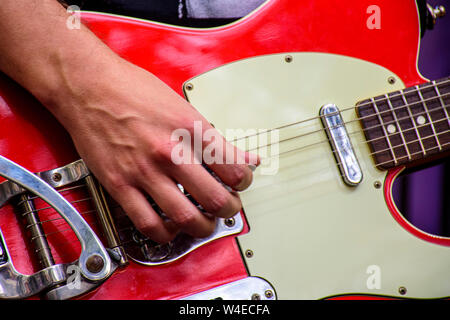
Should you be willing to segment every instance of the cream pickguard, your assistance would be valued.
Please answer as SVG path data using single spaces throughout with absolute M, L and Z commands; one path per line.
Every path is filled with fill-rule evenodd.
M 403 83 L 395 74 L 380 66 L 357 59 L 337 55 L 317 53 L 291 53 L 251 58 L 226 65 L 190 80 L 193 89 L 185 92 L 189 101 L 224 134 L 229 129 L 269 129 L 312 118 L 316 119 L 279 130 L 279 140 L 302 135 L 298 138 L 285 141 L 271 149 L 261 148 L 262 155 L 297 149 L 277 157 L 265 168 L 278 168 L 277 174 L 263 174 L 264 165 L 256 169 L 253 185 L 240 195 L 251 231 L 237 238 L 244 254 L 249 249 L 254 255 L 244 256 L 250 275 L 264 278 L 274 286 L 279 299 L 314 299 L 349 293 L 359 293 L 420 298 L 448 297 L 450 290 L 450 248 L 429 243 L 415 237 L 401 227 L 393 218 L 385 202 L 382 188 L 375 188 L 373 183 L 385 181 L 386 173 L 375 168 L 362 132 L 354 109 L 341 112 L 363 172 L 363 180 L 357 187 L 350 187 L 343 183 L 321 122 L 317 117 L 322 106 L 334 102 L 341 110 L 354 106 L 359 100 L 403 88 Z M 399 287 L 406 287 L 406 294 L 399 295 Z M 394 85 L 388 82 L 389 76 L 396 79 Z

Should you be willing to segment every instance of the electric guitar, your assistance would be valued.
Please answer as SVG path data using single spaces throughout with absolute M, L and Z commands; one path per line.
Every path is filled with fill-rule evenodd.
M 273 0 L 267 2 L 248 16 L 226 26 L 207 29 L 184 28 L 119 16 L 90 12 L 82 12 L 83 22 L 114 51 L 129 61 L 150 71 L 187 99 L 219 130 L 240 129 L 242 133 L 234 138 L 235 144 L 257 141 L 256 150 L 264 160 L 256 170 L 252 186 L 241 194 L 243 210 L 230 219 L 217 219 L 216 230 L 209 238 L 197 239 L 181 234 L 169 244 L 159 245 L 142 236 L 134 227 L 120 208 L 106 193 L 79 158 L 67 132 L 31 95 L 4 75 L 0 75 L 0 172 L 6 178 L 0 186 L 0 298 L 98 299 L 317 299 L 346 297 L 441 298 L 450 296 L 450 238 L 426 233 L 408 222 L 397 208 L 392 196 L 393 183 L 405 167 L 448 156 L 450 148 L 450 78 L 429 81 L 421 76 L 416 65 L 420 34 L 419 20 L 415 1 L 364 0 L 352 1 L 327 0 L 313 1 Z

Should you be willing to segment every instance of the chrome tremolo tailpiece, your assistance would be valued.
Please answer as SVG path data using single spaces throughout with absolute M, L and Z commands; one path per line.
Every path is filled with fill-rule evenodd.
M 173 262 L 195 250 L 201 246 L 219 238 L 240 233 L 243 229 L 244 223 L 240 212 L 228 219 L 216 219 L 216 227 L 213 233 L 205 238 L 195 238 L 183 233 L 178 234 L 171 242 L 163 245 L 157 244 L 141 234 L 135 227 L 123 210 L 104 190 L 88 169 L 84 162 L 80 160 L 59 168 L 34 174 L 5 158 L 0 159 L 0 175 L 9 180 L 0 184 L 0 208 L 10 201 L 26 220 L 26 228 L 30 232 L 36 258 L 40 263 L 42 270 L 28 277 L 16 271 L 0 228 L 0 299 L 17 299 L 29 297 L 44 292 L 47 299 L 68 299 L 89 292 L 103 282 L 118 268 L 128 264 L 128 258 L 138 263 L 148 266 L 155 266 Z M 53 207 L 64 218 L 76 235 L 83 250 L 78 260 L 72 263 L 55 264 L 50 248 L 34 203 L 35 195 Z M 95 210 L 105 241 L 104 247 L 88 224 L 71 204 L 61 196 L 55 188 L 65 187 L 61 191 L 83 186 L 86 187 Z M 180 184 L 180 189 L 185 195 L 201 211 L 205 211 Z M 162 219 L 167 219 L 164 213 L 150 197 L 149 202 Z M 76 285 L 72 285 L 70 277 L 74 272 L 79 271 L 82 276 Z
M 363 175 L 348 134 L 339 110 L 335 104 L 326 104 L 320 110 L 320 116 L 327 135 L 344 183 L 350 186 L 357 186 L 362 181 Z
M 68 299 L 90 291 L 108 278 L 117 267 L 117 263 L 111 259 L 109 254 L 92 229 L 71 204 L 53 188 L 71 183 L 87 176 L 89 172 L 81 160 L 65 167 L 38 174 L 34 174 L 0 155 L 0 175 L 9 180 L 0 184 L 0 206 L 2 206 L 13 197 L 30 193 L 40 198 L 58 212 L 71 228 L 79 240 L 81 247 L 80 257 L 72 263 L 54 265 L 51 257 L 47 257 L 43 264 L 45 268 L 31 275 L 25 275 L 18 272 L 13 264 L 3 236 L 0 230 L 0 299 L 16 299 L 27 298 L 45 291 L 48 299 Z M 71 272 L 79 273 L 79 283 L 72 283 L 68 282 Z M 40 238 L 39 229 L 33 230 Z M 42 249 L 47 249 L 44 242 Z M 22 203 L 28 199 L 21 199 Z

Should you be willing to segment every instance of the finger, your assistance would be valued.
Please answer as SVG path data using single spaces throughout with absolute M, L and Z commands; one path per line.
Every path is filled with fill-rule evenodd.
M 186 233 L 197 238 L 203 238 L 208 236 L 215 230 L 215 219 L 208 216 L 199 211 L 197 207 L 183 194 L 174 181 L 166 176 L 162 176 L 158 178 L 159 183 L 158 184 L 143 182 L 144 189 L 145 189 L 165 214 L 173 223 Z
M 114 194 L 112 194 L 113 198 L 117 201 L 139 231 L 150 239 L 159 243 L 166 243 L 170 241 L 175 237 L 179 230 L 178 228 L 174 226 L 172 222 L 163 220 L 153 209 L 148 201 L 141 191 L 130 186 L 131 187 L 124 187 L 119 190 L 115 190 Z
M 201 160 L 220 178 L 223 183 L 237 191 L 242 191 L 249 187 L 252 181 L 253 177 L 252 171 L 259 165 L 260 161 L 258 156 L 242 150 L 230 143 L 209 123 L 205 121 L 201 124 L 204 130 L 194 130 L 193 133 L 196 139 L 201 139 L 202 143 L 202 150 L 197 150 L 194 140 L 194 153 L 197 163 Z M 238 140 L 246 143 L 245 139 L 235 139 L 234 141 Z M 201 132 L 202 136 L 198 136 Z M 190 163 L 196 163 L 195 161 Z
M 180 165 L 171 173 L 174 175 L 174 179 L 179 182 L 206 211 L 218 217 L 228 218 L 239 212 L 242 206 L 239 196 L 236 192 L 230 192 L 207 171 L 203 166 L 196 164 L 192 164 L 190 165 Z
M 210 169 L 214 171 L 221 180 L 227 185 L 238 191 L 242 191 L 248 188 L 252 182 L 253 178 L 253 168 L 260 164 L 259 158 L 255 155 L 245 152 L 228 142 L 222 137 L 217 137 L 207 146 L 204 147 L 214 151 L 214 161 L 208 161 L 206 152 L 204 155 L 204 160 Z

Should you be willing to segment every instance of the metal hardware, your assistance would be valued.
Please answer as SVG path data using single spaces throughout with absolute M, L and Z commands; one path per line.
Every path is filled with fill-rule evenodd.
M 395 77 L 390 76 L 389 78 L 388 76 L 388 83 L 391 84 L 395 84 L 396 80 Z
M 285 57 L 285 61 L 288 63 L 292 62 L 293 61 L 293 57 L 290 55 L 286 55 Z
M 42 268 L 46 268 L 51 266 L 55 264 L 47 239 L 44 232 L 38 215 L 34 207 L 33 202 L 28 194 L 22 194 L 18 199 L 16 207 L 18 208 L 20 214 L 26 222 L 25 224 L 30 233 L 31 237 L 31 242 L 33 243 L 38 260 Z
M 377 189 L 381 188 L 382 184 L 380 181 L 375 181 L 374 183 L 374 187 Z
M 186 297 L 180 300 L 212 300 L 216 299 L 225 300 L 276 300 L 276 296 L 274 288 L 264 279 L 257 277 L 248 277 L 227 284 Z M 265 294 L 269 292 L 272 294 Z
M 249 249 L 245 251 L 245 255 L 248 259 L 249 258 L 253 257 L 253 251 Z
M 427 2 L 427 14 L 426 25 L 427 29 L 431 30 L 435 28 L 434 27 L 438 18 L 444 17 L 446 13 L 446 10 L 444 6 L 435 6 L 434 8 L 429 4 Z
M 93 273 L 97 273 L 101 271 L 103 269 L 104 265 L 104 261 L 101 256 L 94 254 L 88 258 L 86 262 L 86 266 L 89 271 Z
M 357 159 L 344 123 L 337 106 L 333 104 L 326 104 L 320 110 L 320 115 L 336 160 L 344 182 L 345 183 L 350 186 L 357 186 L 362 181 L 363 175 Z
M 270 299 L 271 298 L 273 297 L 274 293 L 272 290 L 266 290 L 265 293 L 265 297 Z
M 81 283 L 85 287 L 97 285 L 111 275 L 117 265 L 111 261 L 108 253 L 96 235 L 87 223 L 70 203 L 51 186 L 61 186 L 77 179 L 88 171 L 83 162 L 77 162 L 65 167 L 38 174 L 34 174 L 0 155 L 0 175 L 9 180 L 2 184 L 2 194 L 7 196 L 2 198 L 2 204 L 12 196 L 22 194 L 26 191 L 33 193 L 54 208 L 69 225 L 74 232 L 81 244 L 81 252 L 78 260 L 69 264 L 52 265 L 30 276 L 18 273 L 9 259 L 9 254 L 3 254 L 7 256 L 5 261 L 0 267 L 0 298 L 24 298 L 52 288 L 59 284 L 62 285 L 52 290 L 67 290 L 65 296 L 72 297 L 77 290 L 71 291 L 63 284 L 67 279 L 66 272 L 69 267 L 73 267 L 80 272 Z M 95 264 L 96 268 L 90 268 L 93 255 L 102 259 L 102 264 Z M 56 172 L 61 175 L 61 180 L 55 183 L 52 178 Z M 0 230 L 2 248 L 2 252 L 8 252 Z M 45 181 L 53 181 L 49 184 Z
M 232 216 L 231 218 L 228 218 L 224 220 L 225 225 L 228 227 L 233 227 L 235 224 L 235 220 Z
M 61 187 L 78 181 L 88 176 L 90 173 L 83 160 L 79 160 L 72 163 L 62 167 L 55 169 L 41 172 L 35 174 L 39 177 L 45 182 L 54 188 Z M 2 206 L 13 197 L 28 192 L 25 188 L 13 182 L 8 180 L 0 184 L 0 207 Z
M 122 267 L 128 264 L 128 259 L 126 258 L 126 254 L 120 242 L 118 233 L 115 226 L 106 198 L 103 188 L 97 181 L 94 177 L 89 175 L 85 179 L 86 184 L 96 209 L 100 224 L 102 228 L 103 234 L 107 242 L 107 247 L 113 251 L 115 256 L 115 261 Z
M 129 258 L 138 263 L 145 265 L 151 266 L 163 264 L 175 261 L 205 244 L 217 239 L 227 236 L 240 233 L 243 229 L 243 221 L 239 212 L 233 217 L 234 225 L 227 225 L 226 219 L 220 218 L 216 219 L 216 226 L 214 231 L 210 236 L 203 238 L 194 238 L 184 233 L 179 234 L 170 242 L 166 244 L 159 244 L 149 239 L 143 235 L 134 227 L 130 221 L 125 221 L 126 217 L 116 213 L 122 218 L 116 222 L 121 231 L 119 232 L 121 240 L 125 243 L 124 248 Z
M 0 265 L 0 299 L 20 299 L 36 295 L 44 290 L 66 281 L 66 275 L 64 265 L 55 265 L 44 269 L 31 275 L 23 275 L 16 270 L 11 262 L 9 252 L 5 243 L 2 231 L 0 229 L 0 246 L 3 253 Z
M 188 83 L 185 85 L 185 89 L 189 91 L 192 91 L 194 87 L 192 83 Z
M 407 292 L 407 291 L 406 287 L 402 286 L 398 288 L 398 290 L 401 295 L 405 295 Z

